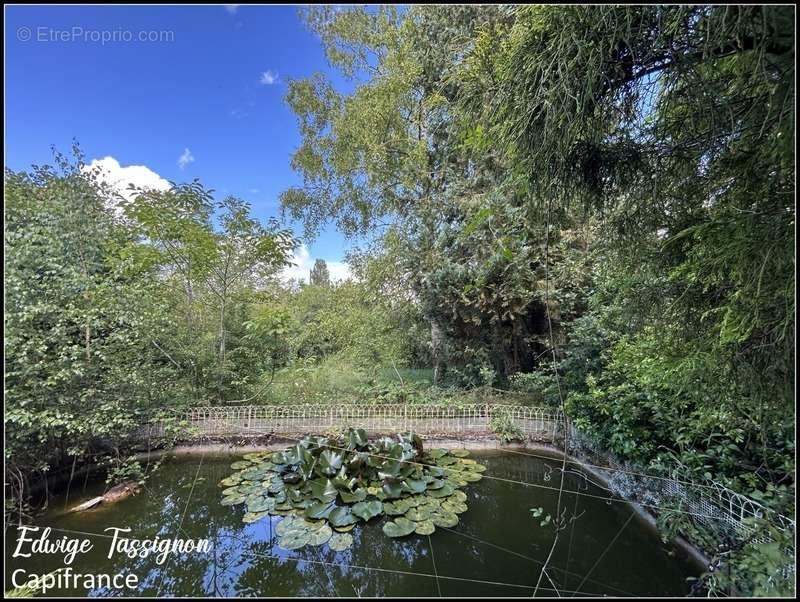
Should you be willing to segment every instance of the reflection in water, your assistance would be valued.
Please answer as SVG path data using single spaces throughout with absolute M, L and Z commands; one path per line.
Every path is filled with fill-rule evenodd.
M 77 573 L 135 573 L 140 581 L 138 590 L 56 590 L 51 595 L 120 596 L 124 595 L 173 596 L 438 596 L 515 596 L 531 596 L 552 541 L 553 530 L 531 517 L 530 508 L 543 507 L 545 513 L 555 514 L 557 491 L 515 484 L 509 480 L 557 488 L 561 461 L 498 453 L 486 453 L 478 460 L 487 466 L 487 475 L 508 480 L 483 479 L 467 488 L 469 508 L 455 529 L 438 529 L 430 538 L 413 535 L 396 541 L 383 535 L 380 520 L 353 529 L 354 545 L 344 552 L 334 552 L 326 546 L 289 551 L 277 547 L 275 529 L 280 517 L 243 524 L 244 508 L 221 505 L 217 482 L 230 473 L 231 456 L 182 457 L 168 461 L 140 494 L 109 507 L 82 514 L 60 515 L 54 510 L 39 519 L 38 524 L 68 531 L 101 534 L 106 527 L 131 527 L 131 536 L 140 539 L 154 538 L 210 539 L 213 547 L 209 554 L 175 554 L 159 566 L 154 555 L 145 558 L 107 557 L 110 538 L 93 536 L 94 550 L 77 557 L 71 568 Z M 562 595 L 683 595 L 689 590 L 685 578 L 696 573 L 689 563 L 663 546 L 657 536 L 625 505 L 569 493 L 563 497 L 568 524 L 561 536 L 548 572 Z M 17 567 L 39 575 L 64 566 L 60 557 L 10 558 L 16 537 L 10 532 L 6 552 L 6 589 L 11 588 L 10 573 Z M 573 469 L 565 474 L 565 489 L 600 496 L 608 495 Z M 550 583 L 543 581 L 540 594 L 555 596 Z M 86 487 L 85 496 L 95 495 L 103 484 Z

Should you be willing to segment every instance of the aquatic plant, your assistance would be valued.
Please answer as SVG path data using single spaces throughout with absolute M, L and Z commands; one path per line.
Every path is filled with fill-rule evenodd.
M 277 525 L 278 544 L 285 549 L 298 549 L 306 545 L 318 546 L 326 544 L 337 552 L 352 546 L 353 539 L 349 532 L 358 524 L 384 518 L 383 532 L 394 539 L 412 534 L 431 535 L 437 527 L 452 528 L 458 524 L 458 515 L 467 511 L 467 496 L 461 489 L 481 479 L 486 467 L 469 458 L 467 450 L 423 449 L 422 440 L 412 432 L 370 441 L 364 429 L 350 429 L 335 437 L 307 436 L 283 451 L 249 453 L 231 465 L 234 473 L 221 481 L 223 505 L 245 505 L 244 523 L 251 523 L 270 516 L 286 517 Z

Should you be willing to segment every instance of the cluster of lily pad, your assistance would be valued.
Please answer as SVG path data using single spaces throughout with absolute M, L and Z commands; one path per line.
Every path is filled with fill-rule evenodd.
M 467 495 L 460 489 L 481 479 L 486 467 L 467 457 L 470 453 L 463 449 L 448 450 L 440 449 L 424 450 L 420 438 L 412 433 L 399 434 L 395 438 L 383 437 L 371 442 L 363 429 L 351 429 L 337 437 L 308 436 L 281 452 L 252 452 L 230 465 L 235 473 L 218 483 L 223 489 L 222 505 L 245 504 L 244 523 L 251 523 L 269 516 L 285 516 L 276 526 L 279 546 L 288 549 L 297 549 L 307 545 L 317 546 L 326 544 L 335 551 L 345 550 L 354 543 L 350 532 L 358 523 L 386 517 L 382 530 L 388 537 L 401 537 L 412 534 L 431 535 L 437 527 L 452 528 L 458 524 L 458 515 L 467 510 Z

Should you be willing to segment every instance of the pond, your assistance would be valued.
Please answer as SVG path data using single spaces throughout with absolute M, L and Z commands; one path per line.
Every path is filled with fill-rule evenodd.
M 382 518 L 353 529 L 354 546 L 338 553 L 325 546 L 288 551 L 278 547 L 275 527 L 282 517 L 268 517 L 251 524 L 242 523 L 243 506 L 221 506 L 218 481 L 231 473 L 230 463 L 240 456 L 224 455 L 170 457 L 139 494 L 108 507 L 80 514 L 63 514 L 64 497 L 51 500 L 51 510 L 37 519 L 37 525 L 52 527 L 51 540 L 64 535 L 92 540 L 93 549 L 77 556 L 70 566 L 74 573 L 134 573 L 138 578 L 137 590 L 72 587 L 53 590 L 47 595 L 100 596 L 138 595 L 187 596 L 531 596 L 553 540 L 554 528 L 533 517 L 530 508 L 543 507 L 543 514 L 555 514 L 560 460 L 500 452 L 477 452 L 472 455 L 487 468 L 484 479 L 466 488 L 468 509 L 453 530 L 437 529 L 432 536 L 411 535 L 401 539 L 390 539 L 381 530 Z M 698 574 L 698 568 L 678 551 L 662 543 L 654 531 L 625 503 L 605 501 L 610 494 L 573 469 L 567 473 L 562 506 L 568 519 L 548 569 L 553 584 L 543 578 L 539 595 L 563 595 L 660 596 L 685 595 L 690 588 L 686 578 Z M 175 554 L 159 565 L 155 555 L 132 559 L 118 553 L 109 559 L 108 527 L 131 528 L 130 538 L 209 539 L 211 552 Z M 64 566 L 63 555 L 11 558 L 17 534 L 7 532 L 5 589 L 11 589 L 10 573 L 17 568 L 40 575 Z M 69 505 L 103 492 L 103 483 L 90 483 L 78 498 L 74 490 Z

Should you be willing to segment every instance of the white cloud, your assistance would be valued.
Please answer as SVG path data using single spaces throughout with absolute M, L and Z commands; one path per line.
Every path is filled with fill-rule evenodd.
M 224 6 L 226 11 L 230 14 L 236 14 L 240 5 L 236 4 L 227 4 L 225 5 Z
M 310 272 L 317 258 L 312 257 L 306 245 L 304 243 L 294 252 L 292 260 L 295 265 L 285 268 L 280 275 L 281 279 L 287 282 L 290 280 L 299 280 L 307 283 L 309 280 Z M 329 270 L 331 281 L 343 281 L 352 277 L 349 266 L 345 262 L 325 260 Z
M 195 158 L 189 149 L 185 148 L 183 152 L 178 159 L 178 164 L 181 170 L 182 170 L 189 164 L 195 161 Z
M 109 186 L 124 199 L 128 201 L 133 200 L 135 193 L 128 188 L 131 184 L 137 188 L 164 191 L 170 188 L 169 182 L 154 171 L 143 165 L 137 165 L 121 166 L 117 160 L 109 155 L 101 159 L 95 159 L 88 165 L 83 168 L 85 172 L 92 172 L 96 174 L 99 181 Z
M 279 77 L 277 72 L 273 72 L 271 69 L 261 73 L 260 81 L 261 84 L 266 85 L 271 85 L 277 82 Z

